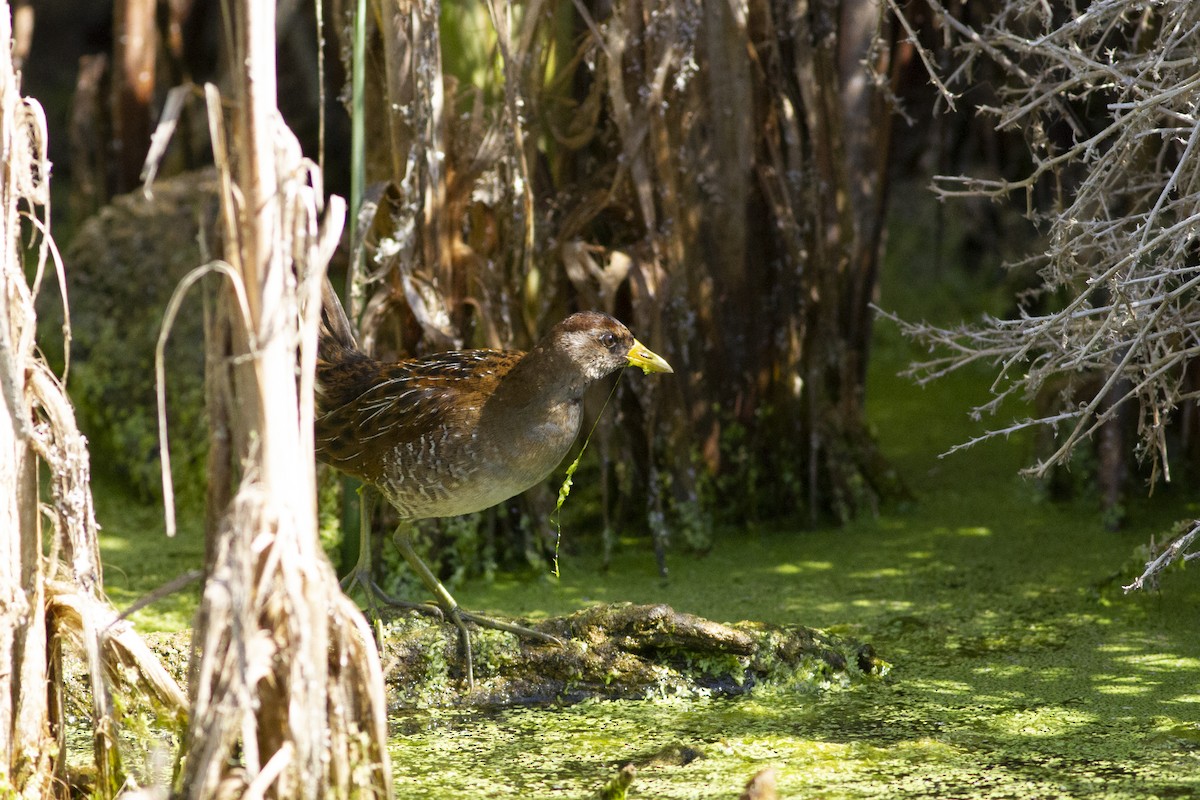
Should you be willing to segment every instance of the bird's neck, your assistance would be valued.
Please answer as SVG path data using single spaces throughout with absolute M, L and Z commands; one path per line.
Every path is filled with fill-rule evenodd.
M 501 381 L 482 409 L 479 425 L 481 439 L 505 443 L 505 451 L 497 454 L 497 461 L 529 486 L 543 479 L 562 461 L 577 437 L 582 417 L 582 396 L 587 383 L 579 379 L 570 380 L 579 371 L 564 360 L 560 363 L 546 352 L 533 350 L 517 363 Z
M 528 406 L 532 403 L 543 403 L 550 406 L 556 406 L 566 403 L 579 403 L 589 383 L 579 369 L 566 354 L 540 347 L 536 347 L 524 356 L 500 382 L 496 394 L 505 398 L 505 402 Z

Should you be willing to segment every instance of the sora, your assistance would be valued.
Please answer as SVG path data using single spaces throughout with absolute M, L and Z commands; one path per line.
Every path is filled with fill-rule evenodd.
M 461 515 L 487 509 L 545 480 L 566 456 L 580 429 L 583 394 L 590 385 L 624 367 L 637 366 L 648 372 L 673 372 L 665 360 L 638 342 L 623 324 L 603 313 L 574 313 L 555 326 L 530 352 L 485 350 L 452 351 L 391 363 L 377 361 L 359 350 L 344 310 L 328 281 L 323 290 L 323 319 L 317 367 L 316 450 L 320 460 L 379 489 L 405 521 Z M 546 639 L 544 634 L 499 623 L 464 612 L 412 549 L 407 524 L 401 523 L 394 538 L 400 550 L 462 634 L 469 683 L 472 678 L 470 648 L 463 619 Z M 347 578 L 382 596 L 370 577 L 369 549 L 363 532 L 358 564 Z

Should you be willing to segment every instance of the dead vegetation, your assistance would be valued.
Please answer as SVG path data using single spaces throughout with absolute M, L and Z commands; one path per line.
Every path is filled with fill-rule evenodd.
M 321 284 L 345 222 L 345 202 L 336 195 L 326 198 L 317 164 L 303 158 L 297 140 L 279 117 L 276 100 L 274 8 L 269 3 L 238 6 L 232 18 L 234 69 L 232 107 L 225 106 L 215 85 L 205 86 L 210 136 L 220 180 L 224 259 L 207 267 L 221 274 L 226 287 L 208 331 L 208 409 L 213 428 L 209 468 L 207 573 L 193 641 L 190 717 L 177 789 L 184 797 L 204 798 L 227 794 L 284 797 L 392 797 L 386 742 L 386 706 L 378 657 L 363 615 L 342 592 L 317 537 L 315 463 L 313 455 L 313 389 Z M 164 493 L 172 529 L 169 448 L 164 442 Z
M 1039 282 L 1012 319 L 994 318 L 952 329 L 899 320 L 906 333 L 929 345 L 934 355 L 912 370 L 922 383 L 979 361 L 995 368 L 992 399 L 975 410 L 976 417 L 998 414 L 1010 397 L 1031 400 L 1054 386 L 1065 387 L 1062 403 L 1043 403 L 1041 415 L 1012 421 L 962 445 L 1030 428 L 1053 430 L 1055 442 L 1028 471 L 1039 478 L 1061 464 L 1085 442 L 1120 424 L 1123 412 L 1137 418 L 1133 455 L 1148 468 L 1148 484 L 1171 479 L 1173 462 L 1195 461 L 1200 384 L 1195 363 L 1200 350 L 1200 273 L 1195 233 L 1200 217 L 1200 117 L 1200 75 L 1196 69 L 1196 35 L 1200 30 L 1200 7 L 1184 0 L 1160 3 L 1101 2 L 1052 10 L 1048 4 L 1018 0 L 1001 3 L 974 28 L 936 1 L 930 2 L 944 33 L 953 69 L 932 76 L 949 104 L 985 63 L 1004 75 L 996 106 L 981 108 L 998 130 L 1020 133 L 1028 147 L 1029 167 L 1020 179 L 938 175 L 933 190 L 946 202 L 963 196 L 1020 201 L 1044 233 L 1044 251 L 1030 253 L 1024 266 L 1036 268 Z M 1191 530 L 1128 588 L 1148 586 L 1171 559 L 1195 557 L 1185 553 L 1197 531 Z M 1086 397 L 1072 397 L 1070 387 L 1098 377 L 1098 388 Z M 931 71 L 936 59 L 925 53 Z
M 0 567 L 0 793 L 24 797 L 55 797 L 68 782 L 62 673 L 64 651 L 76 650 L 86 663 L 93 733 L 94 791 L 109 797 L 128 783 L 116 741 L 121 722 L 112 698 L 119 687 L 149 692 L 161 707 L 180 715 L 186 705 L 183 693 L 145 645 L 105 598 L 91 491 L 88 452 L 60 378 L 47 367 L 36 346 L 34 302 L 50 271 L 62 286 L 63 270 L 51 232 L 47 123 L 38 102 L 21 96 L 11 51 L 10 8 L 0 2 L 0 142 L 6 158 L 0 189 L 0 368 L 0 540 L 5 548 Z M 44 467 L 49 482 L 42 501 L 39 472 Z
M 618 526 L 648 527 L 662 571 L 671 540 L 702 550 L 710 545 L 714 512 L 723 507 L 742 519 L 803 510 L 813 522 L 828 513 L 843 521 L 905 491 L 864 427 L 862 390 L 887 188 L 893 38 L 888 17 L 870 3 L 752 3 L 740 10 L 697 2 L 515 4 L 497 0 L 475 8 L 452 6 L 468 31 L 483 31 L 480 79 L 470 86 L 448 75 L 445 43 L 427 5 L 370 3 L 366 86 L 366 184 L 371 187 L 349 289 L 367 348 L 380 355 L 421 353 L 451 346 L 525 347 L 573 307 L 601 308 L 622 318 L 649 347 L 686 366 L 670 383 L 619 385 L 616 413 L 601 421 L 596 437 L 606 548 Z M 510 552 L 538 557 L 552 550 L 554 536 L 545 521 L 553 497 L 544 492 L 526 497 L 524 521 L 508 530 Z

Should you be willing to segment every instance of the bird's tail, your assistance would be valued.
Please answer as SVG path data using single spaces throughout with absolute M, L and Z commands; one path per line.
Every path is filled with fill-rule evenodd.
M 325 279 L 322 289 L 322 317 L 318 348 L 319 356 L 324 361 L 336 361 L 340 351 L 357 351 L 358 347 L 353 330 L 341 302 L 329 280 Z
M 352 401 L 362 393 L 364 386 L 369 386 L 379 364 L 359 350 L 354 332 L 346 313 L 331 283 L 326 278 L 322 288 L 322 312 L 318 343 L 318 354 L 316 366 L 316 392 L 318 411 L 317 428 L 318 450 L 322 449 L 324 440 L 336 435 L 327 429 L 330 423 L 325 418 L 325 413 Z

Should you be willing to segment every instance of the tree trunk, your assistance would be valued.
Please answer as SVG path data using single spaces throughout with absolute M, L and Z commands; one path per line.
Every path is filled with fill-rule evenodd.
M 487 644 L 478 648 L 475 686 L 464 687 L 449 674 L 458 643 L 454 629 L 426 616 L 400 616 L 385 626 L 384 647 L 390 701 L 395 708 L 420 709 L 442 704 L 491 708 L 602 699 L 642 699 L 653 693 L 678 696 L 710 692 L 716 696 L 734 697 L 767 682 L 785 681 L 797 688 L 805 680 L 815 686 L 837 674 L 849 678 L 883 674 L 886 666 L 870 644 L 844 639 L 800 626 L 778 626 L 752 622 L 723 624 L 678 611 L 666 605 L 634 605 L 625 603 L 593 605 L 569 615 L 541 620 L 534 627 L 560 639 L 564 644 L 551 646 L 506 634 L 496 637 L 485 633 Z
M 157 72 L 159 37 L 156 21 L 156 2 L 152 0 L 116 0 L 113 6 L 114 17 L 113 28 L 114 53 L 112 76 L 111 118 L 112 122 L 111 151 L 114 184 L 110 195 L 122 194 L 133 190 L 141 183 L 140 174 L 149 148 Z
M 785 78 L 778 96 L 798 96 L 803 106 L 799 135 L 807 145 L 800 161 L 807 180 L 796 205 L 811 222 L 806 238 L 807 257 L 800 270 L 801 303 L 807 308 L 801 358 L 807 381 L 801 393 L 803 440 L 807 442 L 807 497 L 810 516 L 823 506 L 843 520 L 898 492 L 898 480 L 883 463 L 866 428 L 863 399 L 871 324 L 868 306 L 875 288 L 886 194 L 891 115 L 873 80 L 887 80 L 888 50 L 880 5 L 870 0 L 816 1 L 800 6 L 790 54 L 780 47 L 780 74 L 793 76 L 795 83 Z M 875 62 L 869 61 L 870 51 L 882 44 Z M 779 30 L 785 29 L 782 13 Z
M 812 0 L 795 4 L 760 0 L 738 15 L 721 3 L 700 4 L 702 35 L 694 45 L 703 56 L 697 77 L 650 93 L 651 102 L 635 107 L 634 96 L 672 57 L 683 71 L 677 40 L 662 33 L 667 18 L 682 27 L 689 17 L 688 8 L 651 2 L 624 4 L 628 38 L 647 43 L 647 52 L 626 56 L 626 72 L 640 70 L 642 77 L 624 77 L 626 106 L 650 109 L 626 125 L 624 154 L 636 185 L 638 156 L 654 164 L 645 188 L 633 187 L 650 247 L 639 264 L 644 279 L 634 284 L 634 323 L 667 340 L 666 350 L 687 367 L 656 397 L 658 428 L 648 433 L 671 486 L 666 510 L 676 512 L 676 530 L 695 517 L 685 512 L 704 494 L 750 517 L 806 509 L 813 523 L 823 511 L 842 521 L 904 491 L 880 455 L 866 427 L 863 400 L 871 325 L 869 303 L 876 286 L 886 195 L 891 113 L 876 83 L 888 80 L 890 44 L 881 7 L 870 0 Z M 658 28 L 642 27 L 642 19 L 656 19 Z M 644 124 L 652 135 L 637 137 Z

